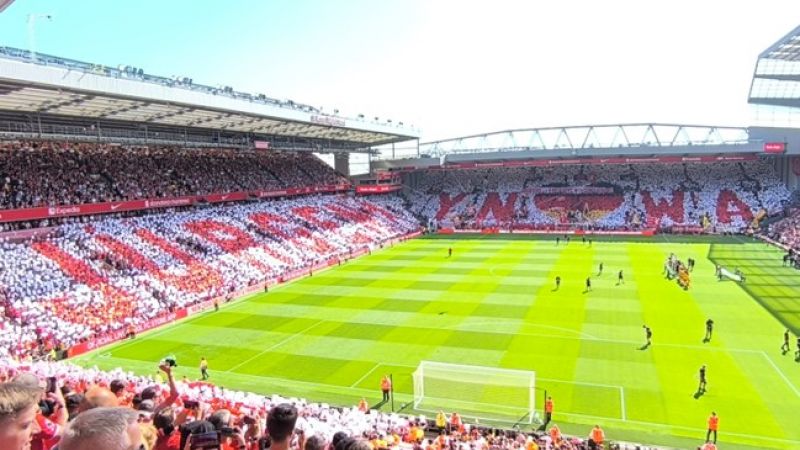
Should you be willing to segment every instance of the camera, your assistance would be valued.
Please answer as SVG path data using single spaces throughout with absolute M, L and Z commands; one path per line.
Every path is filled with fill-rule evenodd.
M 219 433 L 213 430 L 212 432 L 193 434 L 189 437 L 190 449 L 195 450 L 220 449 L 220 440 Z
M 189 409 L 195 409 L 199 407 L 199 402 L 195 400 L 186 400 L 182 403 L 184 404 L 184 408 Z
M 170 367 L 176 367 L 177 365 L 176 358 L 173 356 L 166 356 L 162 361 L 162 362 Z
M 236 435 L 240 431 L 236 428 L 230 427 L 222 427 L 220 430 L 221 435 L 225 437 L 228 437 Z
M 57 380 L 56 377 L 48 377 L 47 380 L 46 393 L 55 393 L 57 388 L 58 388 L 57 384 Z
M 45 399 L 40 401 L 38 405 L 42 416 L 47 417 L 51 416 L 55 411 L 55 402 L 49 399 Z

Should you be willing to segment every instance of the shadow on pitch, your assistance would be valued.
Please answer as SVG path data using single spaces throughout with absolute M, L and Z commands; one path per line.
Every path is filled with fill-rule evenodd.
M 705 391 L 706 390 L 700 389 L 693 394 L 693 398 L 697 400 L 701 398 L 705 393 Z

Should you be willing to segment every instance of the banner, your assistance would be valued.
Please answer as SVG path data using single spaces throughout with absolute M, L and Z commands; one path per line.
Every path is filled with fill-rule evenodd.
M 105 202 L 88 204 L 30 208 L 13 210 L 0 210 L 0 223 L 47 219 L 55 217 L 66 217 L 113 213 L 151 209 L 190 206 L 200 202 L 215 203 L 246 200 L 250 195 L 260 198 L 301 195 L 315 193 L 329 193 L 347 191 L 352 187 L 347 184 L 340 184 L 278 190 L 246 192 L 242 191 L 224 194 L 214 194 L 168 198 L 145 199 L 141 200 L 114 202 Z
M 619 230 L 592 230 L 548 229 L 514 229 L 512 233 L 506 229 L 490 228 L 485 229 L 439 229 L 439 234 L 451 234 L 455 233 L 462 234 L 485 234 L 484 230 L 490 230 L 490 232 L 498 231 L 502 234 L 539 234 L 552 235 L 557 234 L 561 235 L 565 234 L 572 235 L 596 235 L 619 236 L 651 236 L 655 235 L 655 229 L 645 229 L 637 231 Z
M 76 356 L 93 350 L 103 346 L 123 339 L 128 336 L 128 329 L 122 328 L 107 334 L 76 345 L 72 347 L 68 350 L 68 357 Z M 140 324 L 135 327 L 135 332 L 140 333 L 151 329 L 186 317 L 187 313 L 186 309 L 181 309 L 173 313 L 168 313 L 148 320 Z
M 687 225 L 673 225 L 669 228 L 671 232 L 677 234 L 701 234 L 705 231 L 703 227 L 698 225 L 691 225 L 685 224 Z
M 782 142 L 765 142 L 763 148 L 765 153 L 772 154 L 780 154 L 785 153 L 786 149 L 786 143 Z
M 360 185 L 356 187 L 356 193 L 361 195 L 376 194 L 381 194 L 393 192 L 397 191 L 402 189 L 402 185 L 391 185 L 386 184 L 382 185 Z
M 49 236 L 57 227 L 40 227 L 42 228 L 37 228 L 22 230 L 17 230 L 4 232 L 0 232 L 0 239 L 8 240 L 13 242 L 27 240 L 34 238 L 40 238 Z
M 567 195 L 580 195 L 597 194 L 602 195 L 614 193 L 614 189 L 609 187 L 591 186 L 575 186 L 573 187 L 566 186 L 562 187 L 541 187 L 525 188 L 522 192 L 530 194 L 544 194 Z

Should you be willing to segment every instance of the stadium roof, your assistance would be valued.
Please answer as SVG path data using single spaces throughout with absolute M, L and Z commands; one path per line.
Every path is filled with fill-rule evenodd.
M 790 107 L 800 107 L 800 25 L 761 53 L 758 59 L 754 73 L 749 96 L 749 104 L 768 105 Z
M 689 146 L 718 148 L 723 146 L 748 144 L 749 140 L 747 128 L 677 124 L 636 123 L 624 124 L 531 128 L 500 131 L 429 142 L 419 143 L 419 153 L 439 157 L 446 155 L 465 153 L 480 153 L 560 150 L 571 151 L 594 151 L 636 148 L 644 148 L 656 153 L 662 153 L 671 148 L 683 148 Z
M 406 126 L 401 122 L 370 120 L 361 115 L 357 118 L 341 117 L 337 112 L 326 114 L 316 108 L 289 100 L 272 99 L 264 95 L 239 92 L 228 86 L 214 87 L 196 84 L 190 78 L 168 78 L 146 74 L 142 69 L 125 66 L 113 68 L 6 47 L 0 47 L 0 110 L 13 113 L 41 114 L 97 120 L 131 122 L 193 129 L 200 128 L 252 134 L 254 138 L 269 141 L 271 136 L 316 140 L 325 145 L 337 144 L 344 148 L 366 147 L 410 140 L 418 138 L 418 131 Z

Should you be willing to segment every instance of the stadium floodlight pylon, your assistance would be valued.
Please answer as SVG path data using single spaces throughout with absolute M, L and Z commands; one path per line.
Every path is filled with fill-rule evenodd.
M 537 416 L 535 409 L 535 371 L 529 371 L 428 361 L 421 361 L 413 374 L 414 410 L 436 412 L 441 410 L 450 413 L 455 411 L 466 417 L 518 423 L 532 423 Z

